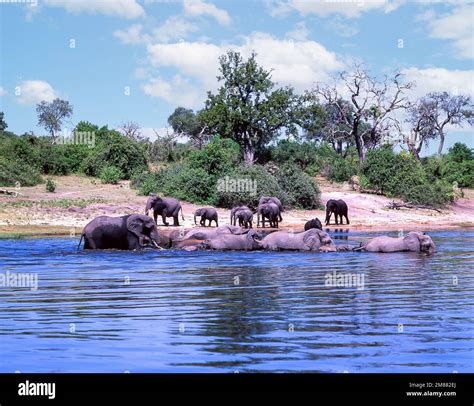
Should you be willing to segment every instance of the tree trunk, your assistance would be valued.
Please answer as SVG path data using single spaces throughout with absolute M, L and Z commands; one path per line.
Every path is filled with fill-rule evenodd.
M 444 133 L 442 132 L 440 132 L 440 141 L 438 149 L 438 155 L 441 155 L 442 153 L 443 148 L 444 144 L 445 136 L 444 138 Z
M 252 143 L 251 137 L 247 135 L 245 139 L 244 140 L 243 151 L 244 161 L 247 166 L 252 166 L 255 160 L 255 149 Z

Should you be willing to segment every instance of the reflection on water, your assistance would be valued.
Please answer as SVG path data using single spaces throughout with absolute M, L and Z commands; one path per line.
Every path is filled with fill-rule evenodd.
M 474 356 L 474 291 L 473 252 L 474 232 L 466 231 L 430 233 L 438 247 L 438 253 L 431 257 L 410 253 L 383 254 L 352 252 L 327 253 L 209 252 L 76 252 L 76 239 L 0 240 L 0 264 L 2 273 L 38 272 L 39 289 L 0 287 L 0 372 L 47 372 L 192 372 L 311 371 L 334 372 L 473 372 Z M 326 274 L 364 274 L 364 288 L 325 285 Z M 332 235 L 355 245 L 368 237 L 362 233 L 348 233 L 344 231 Z

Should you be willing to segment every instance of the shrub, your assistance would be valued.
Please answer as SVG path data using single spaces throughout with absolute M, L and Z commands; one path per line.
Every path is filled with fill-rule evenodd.
M 103 167 L 100 173 L 100 178 L 102 183 L 107 184 L 116 184 L 123 178 L 123 174 L 121 170 L 118 168 L 114 166 L 107 166 Z
M 254 208 L 258 207 L 258 203 L 260 196 L 275 196 L 279 198 L 285 206 L 289 203 L 288 196 L 279 184 L 275 176 L 262 166 L 255 164 L 251 166 L 239 166 L 219 179 L 217 185 L 217 204 L 222 207 L 230 208 L 239 205 L 246 205 Z M 241 185 L 246 184 L 249 188 L 242 187 L 238 188 L 234 182 L 240 182 Z
M 46 191 L 52 193 L 54 193 L 56 189 L 56 185 L 54 181 L 50 178 L 48 178 L 46 182 Z
M 132 174 L 138 170 L 142 170 L 147 169 L 147 163 L 145 146 L 126 137 L 114 130 L 99 134 L 101 135 L 96 137 L 96 145 L 83 163 L 82 168 L 86 175 L 95 176 L 99 175 L 103 168 L 107 166 L 114 166 L 122 171 L 123 179 L 129 179 Z
M 352 176 L 357 175 L 359 167 L 359 162 L 358 158 L 355 154 L 351 153 L 344 158 L 340 157 L 337 157 L 327 171 L 327 178 L 332 181 L 339 182 L 346 182 L 350 180 Z
M 5 159 L 0 156 L 0 186 L 33 186 L 43 182 L 40 174 L 36 167 L 26 162 L 16 159 Z
M 444 181 L 431 181 L 420 162 L 410 154 L 403 152 L 395 154 L 390 146 L 384 146 L 378 149 L 369 151 L 361 170 L 362 175 L 360 180 L 362 188 L 369 188 L 377 190 L 389 197 L 398 197 L 409 203 L 430 205 L 435 206 L 442 206 L 454 199 L 453 188 Z
M 319 208 L 321 204 L 320 197 L 320 191 L 318 185 L 311 177 L 301 170 L 301 168 L 295 164 L 288 163 L 280 167 L 276 175 L 279 184 L 283 189 L 286 194 L 286 203 L 291 207 L 295 207 L 305 209 L 312 209 Z
M 303 170 L 310 165 L 314 166 L 317 152 L 317 148 L 314 144 L 306 142 L 302 143 L 288 140 L 280 140 L 276 146 L 271 149 L 271 159 L 279 164 L 293 163 L 298 165 Z

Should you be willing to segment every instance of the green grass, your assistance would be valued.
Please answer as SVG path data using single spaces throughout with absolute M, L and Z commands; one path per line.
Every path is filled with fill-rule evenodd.
M 0 202 L 0 208 L 14 207 L 15 208 L 32 208 L 36 207 L 41 208 L 66 208 L 75 207 L 84 208 L 91 204 L 102 203 L 106 202 L 102 199 L 98 198 L 91 199 L 68 199 L 46 200 L 37 201 L 29 200 L 14 200 L 6 202 Z

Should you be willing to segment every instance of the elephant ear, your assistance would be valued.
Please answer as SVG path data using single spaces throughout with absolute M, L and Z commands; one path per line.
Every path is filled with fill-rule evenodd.
M 143 234 L 143 230 L 144 224 L 143 219 L 142 219 L 138 216 L 130 216 L 127 220 L 127 227 L 128 231 L 132 233 L 138 237 L 139 239 Z
M 421 245 L 420 237 L 420 233 L 414 232 L 409 232 L 408 235 L 404 237 L 404 241 L 410 251 L 420 251 Z
M 320 244 L 320 237 L 318 233 L 317 233 L 315 229 L 310 229 L 304 233 L 303 239 L 303 243 L 308 246 L 310 247 L 319 246 Z

